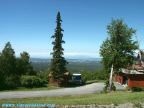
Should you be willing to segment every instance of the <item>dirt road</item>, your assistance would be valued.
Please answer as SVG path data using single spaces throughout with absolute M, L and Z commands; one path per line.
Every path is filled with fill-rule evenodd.
M 99 92 L 103 90 L 104 84 L 105 83 L 95 83 L 91 84 L 83 86 L 71 88 L 65 88 L 53 90 L 49 90 L 33 91 L 14 91 L 4 92 L 0 92 L 0 99 L 4 99 L 19 98 L 23 98 L 38 97 L 44 97 L 49 96 L 47 97 L 62 96 L 71 95 L 86 94 Z M 124 87 L 116 83 L 115 84 L 117 89 L 120 90 L 124 89 Z

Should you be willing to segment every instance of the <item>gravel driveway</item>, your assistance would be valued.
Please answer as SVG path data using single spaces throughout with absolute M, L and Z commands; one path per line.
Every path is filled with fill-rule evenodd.
M 85 94 L 94 93 L 102 91 L 104 86 L 104 83 L 94 83 L 90 84 L 84 86 L 71 88 L 65 88 L 53 90 L 49 90 L 33 91 L 12 91 L 4 92 L 0 92 L 0 99 L 4 99 L 19 98 L 23 98 L 38 97 L 44 97 L 49 96 L 47 97 L 62 96 L 70 95 Z M 115 84 L 117 89 L 119 90 L 123 90 L 124 88 L 124 87 L 116 83 Z

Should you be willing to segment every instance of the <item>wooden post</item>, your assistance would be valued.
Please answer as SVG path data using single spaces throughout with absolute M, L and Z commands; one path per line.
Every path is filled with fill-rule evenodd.
M 112 88 L 112 82 L 113 70 L 113 64 L 112 64 L 110 76 L 109 80 L 110 90 L 111 92 Z

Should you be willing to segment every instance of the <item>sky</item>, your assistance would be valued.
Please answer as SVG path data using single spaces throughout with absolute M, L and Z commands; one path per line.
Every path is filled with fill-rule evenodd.
M 108 37 L 107 30 L 107 25 L 111 23 L 111 20 L 119 18 L 124 20 L 124 21 L 128 26 L 133 28 L 137 30 L 136 35 L 140 41 L 140 45 L 141 49 L 144 49 L 144 0 L 0 0 L 0 51 L 4 48 L 6 42 L 11 42 L 12 46 L 15 51 L 17 57 L 21 52 L 26 51 L 30 54 L 31 57 L 43 57 L 45 58 L 50 57 L 50 53 L 52 52 L 52 44 L 53 39 L 51 37 L 54 33 L 56 25 L 56 16 L 58 11 L 60 11 L 63 22 L 62 23 L 62 27 L 64 30 L 63 34 L 64 34 L 63 40 L 66 42 L 63 46 L 65 50 L 64 53 L 65 57 L 74 56 L 81 56 L 96 57 L 94 58 L 100 57 L 99 52 L 100 47 L 103 41 Z

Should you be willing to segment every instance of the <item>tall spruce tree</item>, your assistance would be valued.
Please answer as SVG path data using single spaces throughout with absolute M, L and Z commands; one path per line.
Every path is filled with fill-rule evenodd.
M 67 71 L 66 66 L 67 62 L 63 56 L 64 54 L 63 52 L 64 50 L 62 46 L 63 43 L 65 43 L 62 38 L 63 38 L 63 33 L 61 32 L 65 31 L 61 28 L 61 21 L 62 23 L 60 12 L 58 12 L 56 20 L 57 25 L 56 26 L 55 32 L 53 36 L 50 38 L 52 38 L 55 40 L 52 42 L 53 46 L 53 52 L 50 54 L 52 54 L 51 65 L 50 69 L 53 80 L 60 80 L 58 81 L 64 80 L 64 73 Z

